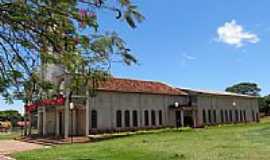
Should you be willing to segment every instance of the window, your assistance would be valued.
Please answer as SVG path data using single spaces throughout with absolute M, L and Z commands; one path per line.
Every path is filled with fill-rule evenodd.
M 163 123 L 162 114 L 162 110 L 160 110 L 159 113 L 159 125 L 162 125 Z
M 136 110 L 134 110 L 133 113 L 133 125 L 134 127 L 138 127 L 138 115 Z
M 224 114 L 223 110 L 220 111 L 221 123 L 224 123 Z
M 96 129 L 97 127 L 97 111 L 96 110 L 92 110 L 91 113 L 91 125 L 93 129 Z
M 211 111 L 209 108 L 208 113 L 208 121 L 210 125 L 212 122 Z
M 215 125 L 217 123 L 217 119 L 216 110 L 213 110 L 213 118 Z
M 233 122 L 233 119 L 232 110 L 229 111 L 230 122 Z
M 225 110 L 225 121 L 227 124 L 228 120 L 228 112 L 229 111 Z
M 147 110 L 145 110 L 144 113 L 144 120 L 145 124 L 144 122 L 145 126 L 149 126 L 149 114 Z
M 255 113 L 253 109 L 252 111 L 252 120 L 255 121 L 256 121 Z
M 155 112 L 153 109 L 151 112 L 151 121 L 153 126 L 157 125 L 156 124 L 156 121 Z
M 244 122 L 246 122 L 247 121 L 246 116 L 246 112 L 247 111 L 243 110 L 243 114 Z
M 239 115 L 238 110 L 235 110 L 235 121 L 238 122 L 239 122 Z
M 130 113 L 127 109 L 125 112 L 125 127 L 130 127 Z
M 243 120 L 243 117 L 242 110 L 240 110 L 240 122 L 244 121 Z
M 122 113 L 119 109 L 116 113 L 116 119 L 117 127 L 122 127 Z
M 206 120 L 206 112 L 207 111 L 203 110 L 203 123 L 206 124 L 207 123 Z

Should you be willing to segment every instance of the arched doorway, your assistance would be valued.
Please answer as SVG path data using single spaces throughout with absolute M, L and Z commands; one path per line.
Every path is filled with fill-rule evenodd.
M 182 112 L 184 112 L 183 116 L 184 115 L 183 119 L 184 123 L 184 127 L 193 127 L 191 128 L 195 127 L 194 120 L 194 113 L 193 115 L 194 111 L 195 110 L 189 110 L 191 109 L 187 110 L 187 109 Z

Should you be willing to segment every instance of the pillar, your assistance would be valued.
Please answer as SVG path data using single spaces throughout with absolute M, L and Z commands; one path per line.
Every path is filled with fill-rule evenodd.
M 180 114 L 181 112 L 181 126 L 184 127 L 184 110 L 181 110 Z
M 194 109 L 192 112 L 193 120 L 193 127 L 196 128 L 197 126 L 197 113 Z
M 88 136 L 89 134 L 89 128 L 90 120 L 89 122 L 90 118 L 90 114 L 89 116 L 90 112 L 90 94 L 88 89 L 87 88 L 86 95 L 86 104 L 85 108 L 86 106 L 85 112 L 86 116 L 85 114 L 85 136 Z
M 27 136 L 27 111 L 25 106 L 24 109 L 24 136 Z
M 30 111 L 28 114 L 29 123 L 28 128 L 28 136 L 31 136 L 32 132 L 32 114 Z
M 70 106 L 69 102 L 70 104 L 69 99 L 70 92 L 68 89 L 66 92 L 65 106 L 64 109 L 64 120 L 65 118 L 64 125 L 64 138 L 68 138 L 69 136 L 69 129 L 70 117 L 70 113 L 69 104 Z
M 59 130 L 60 130 L 59 126 L 60 127 L 59 121 L 60 123 L 60 118 L 59 113 L 56 109 L 56 131 L 55 132 L 57 137 L 60 136 Z
M 38 115 L 37 122 L 38 134 L 42 133 L 41 132 L 41 118 L 40 114 L 41 114 L 39 110 L 38 109 L 38 113 L 37 111 Z
M 47 120 L 46 112 L 46 108 L 47 107 L 43 106 L 43 126 L 42 124 L 43 128 L 42 130 L 44 131 L 42 132 L 44 137 L 45 136 L 47 135 L 46 120 L 47 122 L 46 118 Z
M 72 112 L 72 120 L 73 118 L 72 125 L 73 127 L 72 132 L 73 136 L 76 135 L 77 135 L 77 124 L 76 126 L 77 122 L 76 124 L 77 119 L 75 118 L 77 118 L 76 115 L 77 110 L 75 108 Z

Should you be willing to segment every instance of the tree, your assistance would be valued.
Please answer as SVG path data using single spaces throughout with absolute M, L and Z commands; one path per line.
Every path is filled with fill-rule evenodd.
M 16 122 L 19 121 L 20 121 L 22 120 L 22 116 L 18 111 L 14 110 L 8 110 L 4 111 L 0 111 L 0 121 L 11 121 L 12 125 L 12 126 L 16 126 Z
M 226 89 L 227 92 L 230 92 L 242 94 L 253 96 L 259 96 L 260 94 L 261 89 L 260 89 L 256 83 L 242 82 L 244 83 L 240 83 L 227 88 Z
M 270 113 L 270 95 L 266 95 L 268 96 L 260 97 L 258 101 L 259 102 L 259 106 L 260 112 L 262 112 L 269 115 Z
M 119 0 L 115 1 L 103 0 L 69 0 L 63 1 L 41 0 L 0 0 L 0 94 L 10 100 L 12 100 L 22 93 L 26 102 L 32 101 L 35 96 L 40 97 L 44 96 L 44 91 L 49 90 L 56 90 L 53 85 L 45 81 L 44 77 L 40 76 L 40 70 L 50 64 L 54 64 L 63 65 L 66 71 L 66 74 L 70 75 L 70 88 L 73 89 L 84 84 L 89 83 L 89 80 L 96 81 L 106 78 L 109 74 L 111 63 L 120 61 L 130 65 L 137 62 L 130 50 L 122 39 L 114 31 L 108 32 L 99 25 L 100 15 L 106 11 L 110 11 L 115 19 L 121 21 L 125 21 L 130 27 L 136 28 L 136 22 L 141 22 L 144 18 L 138 11 L 136 6 L 129 0 Z

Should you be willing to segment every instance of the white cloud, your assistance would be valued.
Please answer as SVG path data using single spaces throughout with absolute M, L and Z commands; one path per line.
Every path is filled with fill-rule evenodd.
M 195 61 L 197 58 L 187 54 L 186 52 L 182 52 L 181 55 L 181 61 L 180 61 L 182 66 L 186 66 L 189 62 Z
M 183 57 L 186 61 L 187 60 L 191 61 L 196 60 L 196 57 L 191 56 L 184 52 L 182 55 L 182 59 Z
M 255 34 L 245 31 L 243 27 L 240 25 L 234 20 L 230 21 L 232 22 L 227 22 L 222 26 L 217 29 L 218 39 L 219 42 L 222 42 L 227 44 L 232 45 L 236 47 L 242 47 L 244 43 L 256 43 L 260 41 L 259 37 Z

